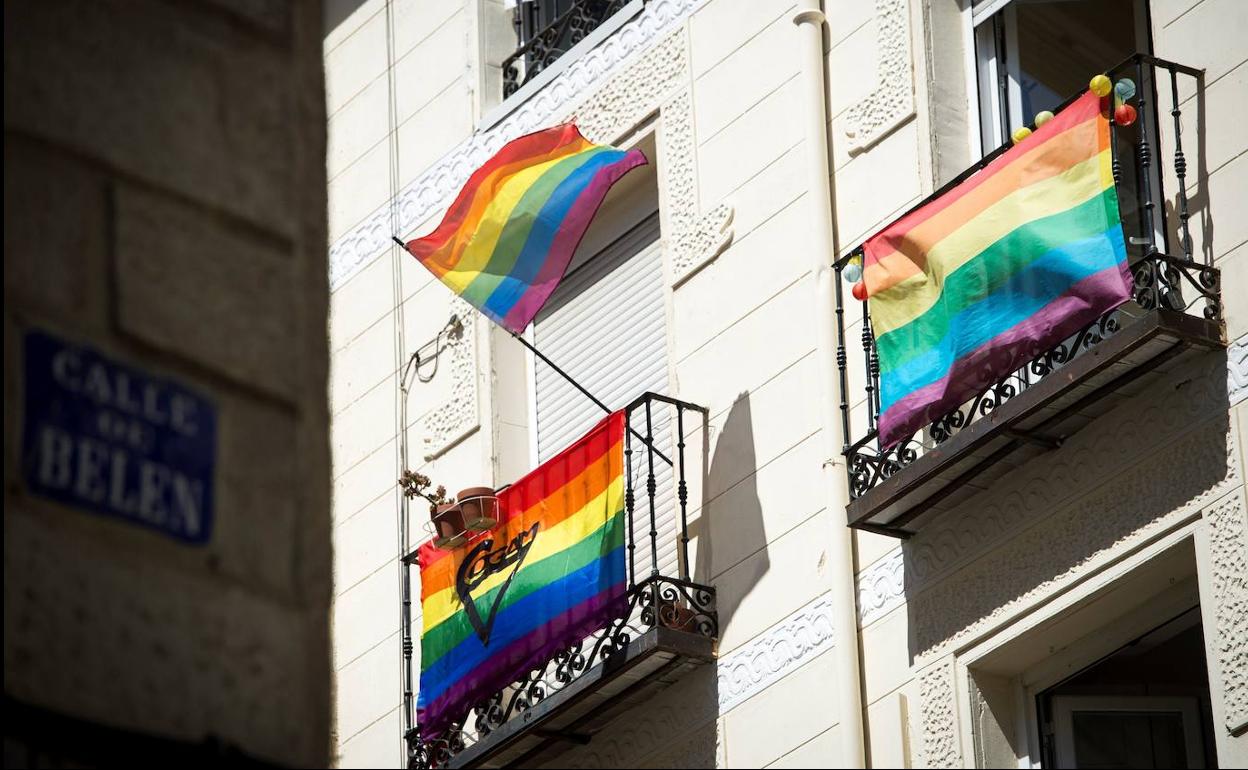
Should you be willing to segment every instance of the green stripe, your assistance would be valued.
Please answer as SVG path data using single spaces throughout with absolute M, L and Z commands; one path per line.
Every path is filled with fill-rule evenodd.
M 604 146 L 592 148 L 570 156 L 558 162 L 544 173 L 526 190 L 510 213 L 487 264 L 462 293 L 463 298 L 475 306 L 483 305 L 504 277 L 510 273 L 529 236 L 539 213 L 559 185 L 580 167 L 601 152 L 610 151 L 614 148 Z
M 499 612 L 537 590 L 585 566 L 622 545 L 624 541 L 623 517 L 618 511 L 602 526 L 578 542 L 531 565 L 524 565 L 512 581 L 499 608 Z M 425 633 L 421 637 L 421 670 L 423 671 L 474 632 L 466 614 L 462 609 Z M 497 586 L 475 600 L 478 607 L 488 608 L 502 586 Z
M 950 321 L 966 308 L 990 295 L 1006 283 L 1011 277 L 1051 250 L 1064 244 L 1099 235 L 1118 220 L 1118 208 L 1115 188 L 1110 187 L 1101 194 L 1062 212 L 1040 219 L 1024 223 L 985 249 L 945 278 L 939 300 L 919 317 L 876 339 L 882 373 L 891 372 L 940 343 L 949 333 Z

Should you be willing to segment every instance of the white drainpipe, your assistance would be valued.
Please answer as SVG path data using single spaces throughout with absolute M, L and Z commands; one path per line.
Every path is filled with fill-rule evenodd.
M 825 97 L 823 29 L 826 18 L 818 0 L 799 0 L 793 19 L 800 32 L 801 98 L 805 114 L 805 142 L 807 149 L 809 220 L 812 243 L 815 310 L 816 355 L 819 378 L 817 390 L 823 439 L 823 486 L 830 523 L 829 554 L 834 611 L 836 664 L 838 683 L 836 698 L 839 710 L 842 767 L 866 767 L 857 627 L 855 567 L 852 538 L 844 518 L 848 495 L 846 470 L 841 452 L 842 440 L 836 405 L 840 400 L 836 355 L 834 294 L 836 275 L 832 265 L 839 253 L 834 221 L 834 192 L 833 169 L 829 161 L 828 125 L 829 117 Z

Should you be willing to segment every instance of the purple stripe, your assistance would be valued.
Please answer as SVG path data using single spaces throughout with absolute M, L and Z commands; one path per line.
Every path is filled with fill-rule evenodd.
M 598 209 L 611 186 L 626 173 L 636 167 L 647 163 L 646 156 L 634 148 L 622 159 L 600 170 L 571 206 L 552 243 L 543 266 L 529 287 L 501 321 L 502 325 L 520 334 L 538 313 L 558 284 Z
M 419 708 L 417 718 L 421 737 L 428 740 L 436 737 L 454 721 L 466 715 L 472 705 L 515 681 L 516 671 L 528 671 L 544 663 L 560 650 L 587 637 L 604 626 L 609 619 L 620 616 L 628 610 L 624 583 L 619 583 L 556 617 L 531 633 L 493 654 L 487 663 L 480 666 L 448 687 L 443 694 L 425 707 Z
M 901 398 L 879 417 L 880 444 L 887 448 L 986 390 L 984 371 L 991 371 L 990 382 L 1018 368 L 1038 354 L 1053 347 L 1105 313 L 1130 299 L 1132 281 L 1126 261 L 1081 280 L 1036 313 L 954 362 L 944 377 Z

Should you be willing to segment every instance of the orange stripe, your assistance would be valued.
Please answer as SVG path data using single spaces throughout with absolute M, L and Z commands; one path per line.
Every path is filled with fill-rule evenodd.
M 611 468 L 611 461 L 617 454 L 620 443 L 618 439 L 607 451 L 586 466 L 574 477 L 525 508 L 514 503 L 505 507 L 504 519 L 491 532 L 505 530 L 510 522 L 520 516 L 526 525 L 541 521 L 544 528 L 549 528 L 580 511 L 589 500 L 593 500 L 607 489 L 613 479 L 622 474 L 622 468 Z M 437 558 L 426 563 L 421 570 L 422 598 L 453 585 L 456 560 L 448 558 L 455 551 L 437 551 Z M 523 493 L 518 484 L 502 492 L 499 497 Z
M 891 287 L 911 276 L 921 273 L 926 264 L 926 253 L 944 238 L 967 224 L 986 209 L 1017 190 L 1055 176 L 1096 154 L 1097 144 L 1091 135 L 1098 131 L 1100 120 L 1094 116 L 1023 154 L 936 214 L 915 225 L 891 227 L 872 239 L 864 276 L 868 295 L 874 295 Z
M 579 136 L 572 141 L 542 155 L 530 155 L 499 166 L 483 178 L 473 193 L 466 211 L 462 213 L 461 223 L 453 232 L 445 233 L 442 243 L 432 248 L 420 247 L 417 240 L 409 243 L 409 251 L 439 278 L 454 269 L 458 263 L 468 243 L 476 232 L 483 214 L 501 186 L 514 174 L 532 166 L 576 154 L 594 147 L 592 143 Z

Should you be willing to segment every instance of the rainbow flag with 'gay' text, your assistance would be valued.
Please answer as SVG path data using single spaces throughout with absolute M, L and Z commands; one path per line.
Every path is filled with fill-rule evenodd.
M 440 550 L 430 542 L 419 548 L 423 624 L 418 709 L 419 731 L 426 740 L 438 735 L 480 701 L 507 686 L 559 651 L 585 638 L 627 611 L 623 459 L 624 412 L 615 412 L 571 446 L 499 494 L 502 522 L 454 550 Z

